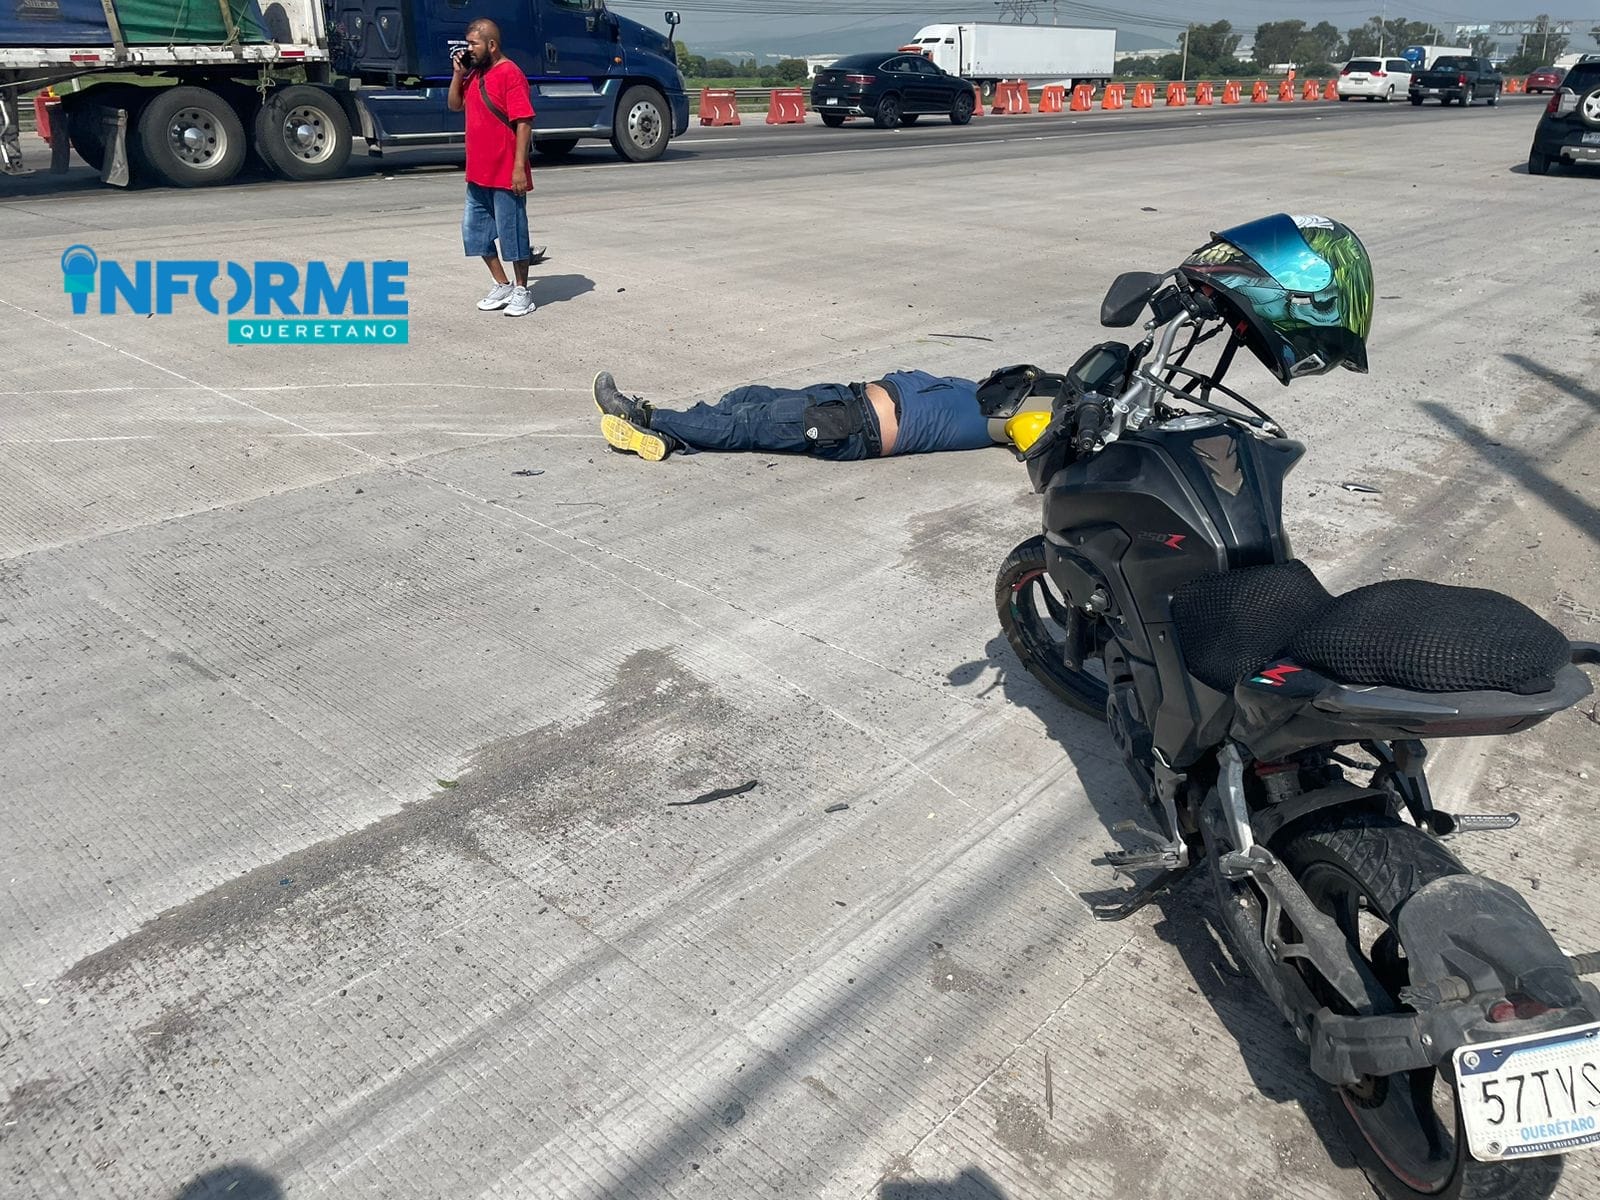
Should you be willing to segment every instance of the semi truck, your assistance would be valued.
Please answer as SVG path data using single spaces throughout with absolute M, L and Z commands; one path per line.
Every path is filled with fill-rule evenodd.
M 1412 63 L 1415 70 L 1419 72 L 1431 69 L 1438 58 L 1442 56 L 1456 56 L 1469 57 L 1473 55 L 1471 47 L 1451 47 L 1428 44 L 1407 46 L 1403 51 L 1401 57 Z
M 1113 77 L 1115 65 L 1116 30 L 1107 28 L 975 22 L 931 25 L 922 28 L 901 50 L 925 55 L 946 72 L 966 78 L 978 86 L 986 100 L 993 96 L 995 84 L 1004 80 L 1037 83 L 1105 83 Z
M 69 147 L 112 184 L 134 179 L 183 187 L 224 184 L 253 156 L 279 176 L 296 181 L 334 177 L 345 165 L 358 135 L 371 153 L 463 143 L 465 119 L 446 105 L 454 51 L 465 44 L 465 27 L 472 18 L 492 18 L 503 32 L 502 50 L 529 78 L 535 112 L 533 149 L 544 156 L 565 156 L 584 139 L 608 139 L 622 159 L 652 162 L 689 126 L 689 102 L 670 33 L 680 18 L 667 12 L 668 35 L 608 11 L 603 0 L 333 0 L 0 0 L 0 172 L 22 172 L 19 107 L 29 94 L 48 89 L 37 109 L 47 124 L 52 169 L 66 169 Z

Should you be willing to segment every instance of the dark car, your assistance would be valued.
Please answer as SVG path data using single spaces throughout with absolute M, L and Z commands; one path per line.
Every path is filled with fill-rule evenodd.
M 1600 55 L 1588 55 L 1569 68 L 1560 88 L 1551 99 L 1537 126 L 1528 161 L 1529 174 L 1546 175 L 1553 163 L 1600 163 Z
M 1561 85 L 1565 74 L 1565 68 L 1550 66 L 1537 69 L 1527 76 L 1524 89 L 1527 94 L 1555 93 Z
M 969 123 L 977 100 L 973 85 L 965 79 L 949 74 L 921 55 L 894 53 L 851 55 L 816 73 L 810 103 L 829 127 L 841 126 L 849 116 L 870 116 L 881 129 L 913 124 L 922 115 L 947 116 L 953 125 Z

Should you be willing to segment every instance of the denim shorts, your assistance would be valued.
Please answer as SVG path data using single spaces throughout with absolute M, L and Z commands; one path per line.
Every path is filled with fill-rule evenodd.
M 531 258 L 531 247 L 526 212 L 526 195 L 518 196 L 508 189 L 493 188 L 468 182 L 462 224 L 464 251 L 467 257 L 480 257 L 494 254 L 496 238 L 499 243 L 499 258 L 513 263 Z

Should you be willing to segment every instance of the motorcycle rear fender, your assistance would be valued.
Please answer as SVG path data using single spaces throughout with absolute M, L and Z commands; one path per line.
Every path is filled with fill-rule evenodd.
M 1572 965 L 1524 899 L 1513 889 L 1478 875 L 1445 876 L 1424 886 L 1403 905 L 1396 919 L 1397 933 L 1406 950 L 1411 987 L 1442 989 L 1460 995 L 1463 988 L 1445 988 L 1446 980 L 1471 990 L 1472 998 L 1423 1008 L 1421 1012 L 1347 1016 L 1323 1009 L 1312 1017 L 1311 1052 L 1313 1071 L 1331 1083 L 1352 1085 L 1363 1076 L 1386 1075 L 1449 1063 L 1458 1048 L 1515 1034 L 1537 1034 L 1591 1021 L 1600 1015 L 1600 991 L 1575 975 Z M 1521 995 L 1548 1005 L 1552 1011 L 1511 1024 L 1489 1021 L 1485 1010 L 1497 997 Z
M 1579 982 L 1567 958 L 1524 898 L 1509 886 L 1475 875 L 1463 874 L 1434 879 L 1405 902 L 1396 919 L 1397 933 L 1406 951 L 1412 985 L 1438 984 L 1449 976 L 1467 981 L 1475 995 L 1522 995 L 1553 1008 L 1568 1008 L 1584 1002 Z

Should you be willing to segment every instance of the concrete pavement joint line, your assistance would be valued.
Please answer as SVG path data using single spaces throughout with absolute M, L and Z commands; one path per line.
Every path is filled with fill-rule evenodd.
M 29 311 L 0 297 L 0 303 L 16 312 L 32 317 L 68 333 L 74 334 L 150 368 L 266 417 L 310 434 L 318 432 L 294 420 L 271 412 L 210 385 L 203 384 L 172 369 L 143 358 L 132 352 L 37 312 Z M 357 454 L 387 466 L 387 461 L 358 447 L 346 447 Z
M 906 1152 L 903 1158 L 908 1161 L 953 1118 L 1030 1042 L 1071 1003 L 1079 993 L 1096 979 L 1139 935 L 1135 932 L 1111 951 L 1095 969 L 1081 980 L 1043 1020 L 1014 1044 L 1012 1050 L 962 1096 L 953 1107 Z M 885 1177 L 881 1176 L 860 1196 L 860 1200 L 871 1200 Z
M 92 436 L 45 438 L 13 439 L 0 440 L 0 445 L 70 444 L 75 443 L 120 442 L 143 440 L 156 440 L 157 435 L 117 435 L 113 436 Z

